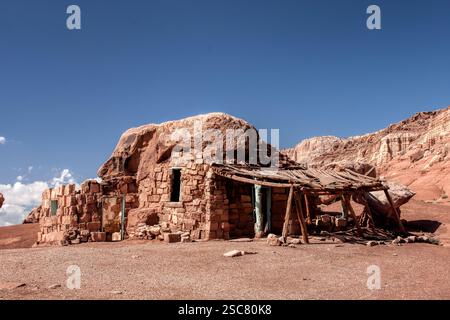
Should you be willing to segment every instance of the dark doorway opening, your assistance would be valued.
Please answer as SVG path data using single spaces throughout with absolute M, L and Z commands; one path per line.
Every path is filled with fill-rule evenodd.
M 181 181 L 181 169 L 172 169 L 171 182 L 171 194 L 170 201 L 173 202 L 178 202 L 180 201 Z

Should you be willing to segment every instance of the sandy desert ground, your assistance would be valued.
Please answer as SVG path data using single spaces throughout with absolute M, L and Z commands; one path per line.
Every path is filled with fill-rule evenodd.
M 410 244 L 402 246 L 383 246 L 369 247 L 347 244 L 325 244 L 301 245 L 296 248 L 278 247 L 269 247 L 264 242 L 234 243 L 223 241 L 212 241 L 205 243 L 173 244 L 155 243 L 108 243 L 86 244 L 69 247 L 2 250 L 1 254 L 0 279 L 3 286 L 14 283 L 26 285 L 14 289 L 0 290 L 0 298 L 5 299 L 226 299 L 450 299 L 450 278 L 448 267 L 450 252 L 448 248 L 424 244 Z M 81 289 L 68 289 L 66 285 L 66 271 L 69 265 L 79 265 L 81 272 Z M 381 290 L 371 290 L 367 289 L 367 268 L 371 265 L 379 265 L 381 272 Z M 232 249 L 256 251 L 257 254 L 227 259 L 221 255 Z
M 384 245 L 369 247 L 363 245 L 332 242 L 317 242 L 310 245 L 299 245 L 295 248 L 268 246 L 264 240 L 245 242 L 215 241 L 171 244 L 141 241 L 126 241 L 119 243 L 90 243 L 65 247 L 50 247 L 30 248 L 36 239 L 37 225 L 23 225 L 0 228 L 0 299 L 450 299 L 450 277 L 448 266 L 450 262 L 449 206 L 413 200 L 402 208 L 402 217 L 409 221 L 408 226 L 416 231 L 432 232 L 442 239 L 444 246 L 425 244 Z M 367 268 L 372 265 L 380 266 L 381 275 L 381 290 L 369 290 L 367 286 L 368 277 Z M 67 289 L 67 268 L 72 265 L 78 265 L 81 271 L 81 289 Z M 222 254 L 233 249 L 258 252 L 256 254 L 226 259 Z
M 427 244 L 407 244 L 400 246 L 387 245 L 371 247 L 353 244 L 321 243 L 294 247 L 269 247 L 264 241 L 245 242 L 211 241 L 180 244 L 170 244 L 150 242 L 92 243 L 73 246 L 0 250 L 0 288 L 0 299 L 450 299 L 450 275 L 447 270 L 450 259 L 450 248 Z M 371 290 L 367 289 L 367 268 L 371 265 L 379 265 L 381 273 L 381 290 Z M 67 289 L 67 268 L 71 265 L 78 265 L 81 271 L 81 289 Z M 256 254 L 232 258 L 222 257 L 223 253 L 233 249 L 256 251 Z

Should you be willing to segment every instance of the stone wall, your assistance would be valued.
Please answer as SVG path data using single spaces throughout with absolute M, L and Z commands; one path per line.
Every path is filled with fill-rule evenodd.
M 145 225 L 150 226 L 160 225 L 162 233 L 189 232 L 189 239 L 224 239 L 254 236 L 254 219 L 252 199 L 253 186 L 228 179 L 215 175 L 209 165 L 189 161 L 185 166 L 173 168 L 169 163 L 159 164 L 143 179 L 137 184 L 131 176 L 100 183 L 93 180 L 84 182 L 78 191 L 72 184 L 44 191 L 42 204 L 39 210 L 41 229 L 38 237 L 40 243 L 72 244 L 89 241 L 120 240 L 113 234 L 120 230 L 120 217 L 122 194 L 126 194 L 126 230 L 128 235 L 134 236 L 141 233 L 135 231 Z M 281 233 L 283 226 L 288 194 L 288 190 L 283 188 L 271 188 L 271 232 Z M 174 188 L 173 169 L 180 170 L 180 186 L 179 201 L 171 201 L 171 194 Z M 290 234 L 299 234 L 299 227 L 294 210 L 290 226 Z M 51 214 L 52 201 L 57 201 L 57 210 L 55 215 Z
M 163 228 L 168 229 L 173 232 L 180 231 L 190 231 L 192 239 L 208 238 L 206 232 L 210 228 L 206 217 L 208 213 L 208 203 L 211 196 L 208 190 L 211 186 L 208 182 L 208 176 L 209 166 L 205 164 L 200 164 L 192 162 L 188 162 L 185 166 L 175 168 L 180 170 L 181 175 L 180 196 L 179 201 L 171 201 L 171 196 L 173 185 L 173 168 L 167 163 L 157 165 L 144 179 L 139 182 L 138 190 L 139 196 L 139 208 L 132 210 L 128 213 L 128 223 L 127 230 L 130 234 L 139 223 L 145 223 L 149 225 L 159 223 Z
M 241 237 L 254 237 L 254 223 L 252 197 L 252 186 L 248 184 L 245 184 L 229 180 L 225 181 L 226 191 L 226 195 L 229 202 L 228 220 L 230 232 L 230 237 L 234 238 Z
M 89 180 L 82 183 L 78 190 L 74 184 L 65 185 L 61 185 L 53 189 L 49 189 L 43 192 L 42 201 L 39 211 L 40 232 L 38 234 L 38 243 L 60 244 L 64 245 L 90 241 L 99 241 L 112 240 L 113 235 L 110 229 L 105 230 L 103 210 L 112 209 L 107 206 L 103 208 L 105 204 L 112 204 L 113 208 L 112 212 L 116 211 L 120 212 L 121 206 L 120 200 L 116 200 L 122 198 L 120 191 L 134 184 L 132 181 L 126 181 L 112 186 L 108 184 L 101 184 L 94 180 Z M 129 193 L 125 196 L 126 202 L 126 208 L 129 210 L 137 205 L 137 194 Z M 116 198 L 113 203 L 109 200 Z M 52 210 L 52 205 L 56 210 Z M 118 191 L 113 192 L 114 188 Z

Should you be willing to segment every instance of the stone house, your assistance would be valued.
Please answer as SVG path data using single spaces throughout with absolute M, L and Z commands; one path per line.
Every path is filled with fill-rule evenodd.
M 244 143 L 219 141 L 220 148 L 204 141 L 205 132 L 214 132 L 218 136 L 225 137 L 229 131 L 247 132 L 256 129 L 243 120 L 221 113 L 212 113 L 156 125 L 152 124 L 128 130 L 121 137 L 112 155 L 98 171 L 100 182 L 93 180 L 85 181 L 78 190 L 74 185 L 63 186 L 44 192 L 42 205 L 39 209 L 41 229 L 38 242 L 75 243 L 89 241 L 118 240 L 138 235 L 136 231 L 140 227 L 160 225 L 159 232 L 168 233 L 184 232 L 189 234 L 190 239 L 223 239 L 260 236 L 268 233 L 301 234 L 307 238 L 308 230 L 321 224 L 320 198 L 325 195 L 338 195 L 343 203 L 343 216 L 328 219 L 338 228 L 350 217 L 356 222 L 348 197 L 356 193 L 386 189 L 380 181 L 352 172 L 329 172 L 308 169 L 280 154 L 275 167 L 249 162 L 253 146 L 244 139 Z M 226 155 L 239 153 L 243 148 L 245 161 L 226 163 L 219 161 L 206 161 L 204 154 Z M 198 137 L 197 151 L 186 157 L 186 144 L 195 144 Z M 261 149 L 262 141 L 258 136 L 257 150 Z M 276 152 L 269 146 L 268 152 L 272 157 Z

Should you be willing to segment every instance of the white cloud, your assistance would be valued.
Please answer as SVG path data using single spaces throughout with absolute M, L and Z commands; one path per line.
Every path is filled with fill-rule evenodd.
M 73 178 L 72 174 L 69 169 L 63 169 L 60 174 L 59 177 L 54 177 L 51 181 L 51 185 L 53 186 L 57 186 L 63 184 L 71 184 L 76 183 L 75 179 Z
M 28 184 L 24 184 L 18 181 L 12 185 L 10 184 L 4 185 L 0 183 L 0 191 L 4 196 L 5 202 L 0 210 L 0 226 L 4 225 L 17 224 L 21 223 L 26 215 L 33 208 L 39 205 L 41 201 L 41 196 L 43 191 L 48 188 L 48 184 L 45 182 L 39 181 Z
M 37 181 L 27 184 L 20 181 L 19 177 L 16 177 L 18 181 L 13 184 L 0 184 L 0 191 L 4 196 L 5 202 L 0 210 L 0 226 L 20 224 L 28 213 L 35 207 L 37 207 L 41 202 L 41 197 L 44 190 L 61 184 L 72 183 L 76 183 L 69 169 L 65 169 L 57 176 L 47 182 L 43 181 Z
M 2 136 L 0 136 L 0 144 L 2 145 L 6 143 L 6 138 Z
M 16 180 L 20 182 L 23 181 L 23 176 L 19 176 L 21 175 L 17 176 Z

